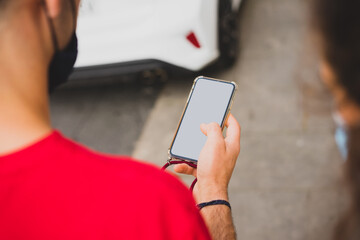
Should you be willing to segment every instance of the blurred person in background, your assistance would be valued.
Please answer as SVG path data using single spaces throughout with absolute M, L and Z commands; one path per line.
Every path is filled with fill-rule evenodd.
M 346 161 L 345 166 L 347 181 L 350 192 L 351 203 L 350 207 L 336 228 L 335 235 L 336 240 L 360 240 L 360 0 L 313 0 L 314 7 L 313 18 L 314 28 L 320 50 L 322 62 L 320 70 L 324 82 L 332 92 L 335 102 L 334 117 L 337 127 L 335 138 L 341 154 Z
M 80 0 L 0 0 L 0 239 L 174 239 L 230 239 L 235 239 L 235 232 L 230 209 L 227 205 L 218 204 L 206 206 L 199 212 L 190 191 L 175 178 L 152 166 L 137 162 L 130 158 L 109 156 L 92 151 L 66 138 L 52 128 L 50 121 L 48 92 L 53 90 L 67 79 L 73 68 L 77 53 L 76 22 Z M 198 203 L 207 203 L 216 200 L 228 201 L 228 186 L 240 149 L 240 128 L 234 117 L 230 116 L 227 123 L 228 131 L 225 139 L 218 124 L 203 124 L 200 129 L 209 137 L 200 155 L 197 173 L 198 181 L 194 193 Z M 183 167 L 179 165 L 178 170 L 183 171 Z
M 350 207 L 335 229 L 334 240 L 360 240 L 360 0 L 312 0 L 312 20 L 320 54 L 321 54 L 321 66 L 320 68 L 321 76 L 325 84 L 330 90 L 334 98 L 335 106 L 333 117 L 337 125 L 335 139 L 342 157 L 346 159 L 345 170 L 351 200 Z M 196 175 L 196 171 L 187 166 L 178 166 L 174 169 L 179 172 Z

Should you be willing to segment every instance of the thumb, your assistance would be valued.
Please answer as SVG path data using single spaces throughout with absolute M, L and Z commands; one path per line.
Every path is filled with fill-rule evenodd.
M 202 133 L 206 136 L 207 136 L 207 124 L 204 124 L 204 123 L 200 125 L 200 129 Z
M 201 124 L 201 131 L 208 137 L 207 142 L 216 142 L 220 140 L 224 140 L 222 133 L 222 131 L 218 123 L 212 122 L 214 123 L 205 124 Z

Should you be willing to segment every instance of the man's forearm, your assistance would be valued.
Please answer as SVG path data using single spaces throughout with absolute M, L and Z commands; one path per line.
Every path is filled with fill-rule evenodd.
M 214 240 L 231 240 L 236 239 L 236 233 L 235 228 L 233 222 L 231 210 L 228 206 L 224 205 L 212 205 L 204 207 L 199 211 L 203 217 L 211 235 Z M 207 182 L 203 182 L 199 179 L 199 183 L 196 187 L 194 195 L 198 204 L 212 201 L 217 200 L 224 200 L 229 202 L 228 192 L 226 186 L 217 186 L 217 184 L 212 184 Z
M 201 209 L 201 213 L 207 225 L 211 235 L 214 240 L 224 240 L 222 239 L 231 240 L 236 239 L 236 232 L 234 226 L 231 212 L 230 208 L 224 205 L 215 205 L 211 206 L 208 206 Z

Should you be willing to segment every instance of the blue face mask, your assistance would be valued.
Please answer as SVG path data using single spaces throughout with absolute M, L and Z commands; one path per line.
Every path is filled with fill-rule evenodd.
M 346 160 L 348 156 L 348 130 L 346 126 L 345 122 L 341 115 L 338 113 L 334 113 L 333 116 L 335 122 L 337 126 L 337 128 L 335 132 L 335 140 L 341 155 L 342 156 L 344 160 Z

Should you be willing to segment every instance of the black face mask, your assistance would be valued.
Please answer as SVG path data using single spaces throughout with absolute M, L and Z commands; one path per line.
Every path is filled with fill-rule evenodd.
M 50 64 L 48 71 L 48 81 L 49 93 L 54 92 L 55 88 L 66 82 L 73 71 L 75 62 L 77 58 L 78 52 L 78 43 L 76 33 L 74 33 L 69 43 L 64 50 L 56 51 Z
M 44 6 L 48 21 L 55 51 L 54 55 L 50 63 L 48 71 L 48 88 L 50 93 L 54 91 L 56 87 L 57 87 L 66 82 L 73 71 L 75 62 L 77 58 L 78 52 L 78 42 L 75 30 L 68 45 L 62 50 L 59 49 L 58 39 L 57 38 L 55 28 L 52 20 L 49 16 L 47 8 L 44 2 Z M 75 3 L 71 0 L 70 2 L 73 14 L 74 29 L 75 29 L 76 15 Z

